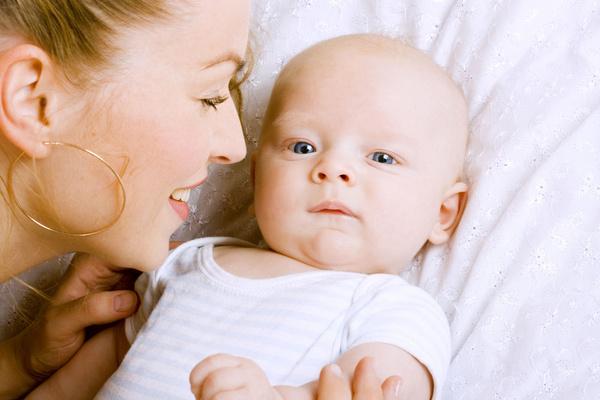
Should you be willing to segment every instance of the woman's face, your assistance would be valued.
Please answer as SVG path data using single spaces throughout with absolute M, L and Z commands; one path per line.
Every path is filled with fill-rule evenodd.
M 88 103 L 80 97 L 54 114 L 56 140 L 74 143 L 100 154 L 118 171 L 124 170 L 123 179 L 127 197 L 125 210 L 116 224 L 105 232 L 86 238 L 75 239 L 75 250 L 93 253 L 114 264 L 148 270 L 156 268 L 167 255 L 169 237 L 187 217 L 187 204 L 172 198 L 185 199 L 186 188 L 194 187 L 205 180 L 209 163 L 232 163 L 244 159 L 246 151 L 242 131 L 234 104 L 230 98 L 228 86 L 243 60 L 246 51 L 249 19 L 249 0 L 204 0 L 192 2 L 181 2 L 174 18 L 125 32 L 117 41 L 120 50 L 108 72 L 107 83 L 82 97 L 94 99 Z M 58 210 L 69 210 L 60 213 L 65 225 L 74 230 L 89 231 L 113 219 L 119 205 L 116 186 L 108 170 L 90 156 L 76 163 L 63 163 L 53 170 L 56 187 L 69 188 L 51 200 Z

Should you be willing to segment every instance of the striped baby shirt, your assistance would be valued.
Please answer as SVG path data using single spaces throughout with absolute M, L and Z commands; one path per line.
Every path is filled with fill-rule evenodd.
M 362 343 L 381 342 L 398 346 L 412 355 L 428 368 L 434 380 L 434 398 L 438 399 L 450 359 L 450 333 L 445 315 L 435 301 L 424 291 L 407 283 L 400 276 L 385 274 L 367 274 L 324 270 L 304 272 L 265 279 L 252 279 L 235 276 L 222 269 L 213 258 L 214 245 L 233 245 L 250 246 L 245 242 L 230 238 L 202 238 L 185 243 L 171 253 L 163 265 L 152 273 L 142 275 L 135 284 L 143 303 L 137 313 L 126 321 L 126 334 L 132 345 L 120 367 L 96 397 L 100 399 L 193 399 L 188 380 L 192 368 L 205 357 L 217 353 L 226 353 L 251 359 L 262 368 L 272 385 L 301 385 L 317 379 L 322 367 L 336 360 L 342 353 Z

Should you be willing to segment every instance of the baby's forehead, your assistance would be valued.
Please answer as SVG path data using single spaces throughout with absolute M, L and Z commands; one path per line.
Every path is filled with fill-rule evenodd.
M 376 35 L 349 35 L 328 40 L 317 44 L 302 52 L 288 62 L 278 78 L 274 93 L 283 90 L 293 89 L 295 84 L 301 86 L 308 82 L 318 81 L 321 86 L 325 85 L 363 88 L 367 87 L 376 88 L 380 86 L 405 91 L 408 84 L 411 90 L 426 90 L 437 98 L 449 94 L 459 94 L 454 85 L 442 68 L 436 65 L 428 56 L 397 39 Z
M 434 64 L 425 54 L 397 39 L 376 35 L 348 35 L 320 42 L 301 52 L 289 62 L 287 66 L 312 64 L 326 68 L 336 64 L 344 64 L 349 63 L 360 64 L 365 61 L 384 62 L 391 66 L 395 60 L 397 68 L 407 67 L 416 64 Z

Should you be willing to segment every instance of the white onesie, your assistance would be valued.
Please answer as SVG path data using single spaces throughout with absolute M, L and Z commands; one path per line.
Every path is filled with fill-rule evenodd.
M 97 397 L 108 399 L 193 399 L 188 379 L 192 368 L 205 357 L 215 353 L 226 353 L 251 359 L 263 369 L 272 385 L 300 385 L 317 379 L 321 368 L 337 359 L 342 353 L 362 343 L 381 342 L 398 346 L 411 354 L 429 369 L 434 381 L 434 398 L 438 398 L 449 363 L 450 351 L 450 335 L 445 315 L 433 299 L 424 291 L 408 284 L 398 276 L 386 274 L 366 274 L 324 270 L 293 274 L 267 279 L 251 279 L 235 276 L 223 270 L 213 259 L 214 244 L 250 246 L 247 242 L 229 238 L 202 238 L 185 243 L 171 253 L 162 267 L 150 274 L 143 274 L 136 283 L 136 289 L 142 297 L 142 304 L 137 313 L 126 321 L 126 333 L 132 345 L 118 371 L 111 377 Z

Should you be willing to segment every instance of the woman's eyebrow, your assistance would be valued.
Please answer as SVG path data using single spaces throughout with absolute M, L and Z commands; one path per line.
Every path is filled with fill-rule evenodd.
M 237 54 L 232 52 L 228 52 L 223 54 L 208 62 L 201 67 L 201 71 L 206 69 L 211 68 L 219 64 L 227 62 L 233 62 L 236 66 L 236 71 L 239 71 L 245 67 L 246 61 L 242 57 Z

